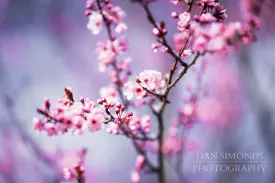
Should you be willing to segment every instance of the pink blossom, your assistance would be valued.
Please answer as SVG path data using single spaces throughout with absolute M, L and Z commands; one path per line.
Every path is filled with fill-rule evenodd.
M 105 115 L 104 112 L 100 109 L 99 108 L 95 108 L 91 114 L 90 112 L 87 116 L 87 123 L 88 127 L 91 132 L 98 131 L 102 128 L 102 123 L 103 123 L 105 119 Z
M 200 18 L 200 22 L 204 23 L 208 23 L 215 22 L 217 19 L 210 13 L 204 13 L 206 14 L 202 14 Z
M 163 87 L 164 81 L 162 79 L 162 73 L 154 70 L 146 70 L 138 74 L 137 79 L 139 84 L 143 87 L 151 91 L 155 91 Z
M 121 60 L 120 61 L 117 66 L 119 70 L 123 71 L 127 74 L 130 74 L 131 73 L 130 64 L 132 62 L 132 58 L 131 57 L 127 57 Z
M 198 37 L 194 40 L 193 45 L 193 49 L 197 51 L 201 51 L 205 50 L 205 49 L 207 45 L 207 39 L 205 37 L 201 36 L 199 37 Z
M 179 18 L 180 20 L 178 22 L 178 30 L 182 31 L 186 30 L 187 27 L 189 23 L 191 17 L 190 13 L 186 12 L 179 14 Z
M 178 51 L 182 49 L 186 41 L 189 37 L 189 36 L 188 32 L 182 32 L 175 34 L 173 39 L 174 41 L 174 45 L 176 50 Z
M 121 22 L 126 17 L 126 13 L 120 8 L 122 7 L 117 6 L 113 6 L 108 12 L 108 18 L 113 21 L 117 23 Z
M 170 155 L 172 155 L 174 153 L 178 152 L 182 146 L 182 143 L 180 139 L 176 137 L 168 136 L 164 141 L 162 148 L 163 153 Z
M 73 125 L 76 127 L 73 129 L 73 135 L 79 135 L 83 134 L 83 131 L 85 128 L 86 127 L 84 118 L 80 116 L 74 116 L 72 120 L 73 121 Z
M 94 12 L 89 16 L 89 21 L 87 25 L 87 27 L 92 33 L 93 34 L 99 34 L 100 30 L 101 32 L 103 22 L 102 22 L 103 20 L 102 15 L 100 13 Z
M 190 13 L 186 12 L 179 14 L 179 17 L 180 21 L 189 22 L 191 17 Z
M 151 124 L 151 120 L 150 116 L 146 115 L 147 116 L 142 116 L 142 118 L 140 120 L 140 124 L 141 128 L 144 132 L 145 133 L 150 133 Z
M 131 175 L 131 181 L 134 183 L 136 183 L 140 181 L 141 179 L 141 175 L 137 172 L 132 172 Z
M 190 103 L 189 104 L 185 104 L 182 109 L 182 111 L 184 114 L 185 115 L 189 117 L 193 114 L 194 110 L 194 105 Z
M 133 134 L 137 134 L 138 132 L 139 127 L 140 123 L 139 125 L 139 119 L 136 117 L 132 117 L 129 122 L 128 124 L 128 128 L 130 129 Z
M 78 176 L 83 176 L 84 171 L 85 173 L 84 164 L 84 159 L 86 155 L 87 150 L 84 148 L 79 151 L 73 152 L 67 152 L 61 155 L 58 162 L 58 166 L 62 167 L 64 179 L 73 181 L 73 179 L 77 179 L 81 177 Z
M 55 124 L 53 123 L 46 123 L 45 125 L 45 129 L 47 132 L 48 136 L 53 136 L 58 135 L 58 130 Z
M 94 103 L 90 98 L 86 98 L 84 101 L 84 105 L 83 109 L 84 111 L 89 113 L 90 112 L 94 109 L 95 105 L 95 101 Z
M 110 85 L 108 87 L 104 87 L 100 89 L 100 94 L 101 98 L 105 98 L 108 101 L 113 103 L 117 103 L 119 100 L 119 94 L 117 90 L 117 89 Z
M 112 46 L 112 42 L 110 41 L 106 41 L 108 42 L 101 42 L 97 44 L 97 46 L 96 53 L 98 54 L 97 59 L 99 61 L 100 67 L 100 71 L 104 71 L 107 66 L 111 63 L 113 62 L 116 57 L 116 53 L 114 51 Z
M 111 123 L 109 127 L 108 129 L 107 127 L 107 132 L 112 134 L 116 134 L 115 135 L 119 133 L 119 125 L 115 124 L 116 123 Z
M 146 93 L 146 91 L 136 83 L 132 82 L 127 82 L 129 83 L 125 83 L 124 86 L 124 94 L 127 98 L 129 100 L 135 96 L 139 98 L 141 98 L 145 97 Z
M 219 51 L 223 50 L 226 46 L 226 45 L 225 41 L 223 37 L 217 37 L 215 38 L 210 40 L 208 44 L 208 50 L 215 51 Z
M 128 40 L 124 37 L 119 38 L 121 39 L 117 39 L 113 41 L 113 45 L 114 49 L 117 54 L 123 54 L 128 48 L 129 44 Z
M 145 161 L 145 157 L 143 155 L 139 154 L 136 158 L 136 161 L 135 166 L 136 170 L 141 170 L 143 168 Z
M 37 131 L 42 131 L 44 128 L 44 124 L 41 119 L 40 119 L 36 117 L 34 117 L 33 120 L 34 129 Z
M 128 29 L 127 25 L 124 23 L 120 23 L 116 25 L 115 30 L 116 33 L 120 34 L 124 32 Z
M 182 56 L 188 56 L 193 54 L 193 50 L 191 49 L 186 49 L 184 50 L 183 51 Z

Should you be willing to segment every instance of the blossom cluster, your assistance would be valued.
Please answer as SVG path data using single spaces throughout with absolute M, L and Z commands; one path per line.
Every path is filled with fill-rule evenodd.
M 259 20 L 255 17 L 248 22 L 245 23 L 237 22 L 224 23 L 227 16 L 226 11 L 223 7 L 218 1 L 214 0 L 202 0 L 197 2 L 193 5 L 202 10 L 200 15 L 192 15 L 188 11 L 181 13 L 172 12 L 172 16 L 174 19 L 178 19 L 178 27 L 177 27 L 180 32 L 174 35 L 174 41 L 175 49 L 179 52 L 182 48 L 183 56 L 187 56 L 192 54 L 197 51 L 201 53 L 227 53 L 231 45 L 237 46 L 240 44 L 247 44 L 254 40 L 254 35 L 252 29 L 259 26 Z M 172 1 L 172 3 L 177 4 L 181 1 Z M 186 3 L 190 3 L 192 1 L 186 1 Z
M 135 82 L 129 82 L 124 85 L 125 89 L 124 93 L 127 97 L 128 101 L 129 100 L 134 96 L 138 97 L 139 98 L 144 98 L 151 94 L 156 94 L 158 95 L 162 93 L 163 89 L 165 86 L 165 81 L 162 77 L 162 73 L 154 70 L 146 70 L 142 72 L 138 74 L 138 75 Z
M 37 131 L 46 131 L 49 136 L 57 135 L 60 133 L 65 133 L 72 129 L 72 133 L 76 135 L 77 134 L 83 134 L 84 129 L 88 128 L 89 130 L 93 132 L 101 129 L 102 123 L 105 119 L 105 114 L 103 110 L 95 106 L 95 102 L 94 102 L 88 98 L 84 99 L 82 96 L 79 101 L 74 101 L 71 89 L 69 88 L 65 88 L 65 94 L 62 98 L 58 100 L 59 105 L 58 105 L 52 109 L 49 99 L 45 97 L 44 104 L 44 108 L 37 109 L 38 113 L 42 114 L 44 117 L 43 119 L 35 117 L 33 121 L 34 126 Z
M 125 77 L 131 73 L 129 66 L 130 61 L 131 63 L 131 58 L 127 57 L 120 60 L 119 63 L 116 60 L 118 56 L 124 54 L 128 47 L 128 41 L 125 37 L 121 36 L 122 37 L 116 37 L 110 34 L 109 35 L 109 40 L 98 42 L 96 51 L 97 55 L 97 59 L 99 62 L 99 68 L 103 73 L 108 66 L 112 66 L 116 68 L 111 69 L 109 74 L 112 78 L 113 82 L 123 82 L 128 78 L 119 78 L 119 72 L 125 71 Z M 126 14 L 121 8 L 110 3 L 110 1 L 100 1 L 98 5 L 96 2 L 91 1 L 87 1 L 86 6 L 86 14 L 89 18 L 89 23 L 88 21 L 87 27 L 94 35 L 99 34 L 104 24 L 108 27 L 109 34 L 112 26 L 114 26 L 114 30 L 118 35 L 121 34 L 127 30 L 127 25 L 123 21 L 126 16 Z
M 84 181 L 85 177 L 84 175 L 85 171 L 84 164 L 84 160 L 88 149 L 84 148 L 79 151 L 73 153 L 75 154 L 63 157 L 61 162 L 60 163 L 61 166 L 65 166 L 63 168 L 63 176 L 65 180 L 75 181 L 79 182 L 80 181 Z

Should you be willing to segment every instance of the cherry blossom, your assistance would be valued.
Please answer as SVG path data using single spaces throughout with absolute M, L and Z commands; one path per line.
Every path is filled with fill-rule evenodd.
M 136 183 L 140 181 L 141 179 L 141 177 L 139 173 L 137 172 L 132 172 L 131 175 L 131 181 L 134 183 Z
M 88 21 L 87 27 L 92 33 L 93 34 L 99 34 L 103 26 L 102 23 L 103 25 L 103 20 L 102 15 L 98 14 L 100 13 L 94 12 L 90 15 L 89 16 L 89 23 Z
M 129 82 L 125 84 L 124 85 L 124 94 L 127 98 L 129 100 L 135 96 L 139 98 L 142 98 L 147 96 L 146 93 L 146 91 L 138 84 L 134 82 Z
M 117 90 L 117 89 L 110 85 L 111 86 L 101 88 L 100 90 L 100 94 L 101 98 L 104 98 L 109 101 L 113 103 L 118 103 L 119 99 L 119 94 Z
M 183 31 L 185 31 L 189 24 L 190 19 L 191 17 L 190 13 L 186 12 L 180 14 L 179 13 L 178 18 L 179 16 L 178 27 L 177 26 L 178 30 Z
M 98 108 L 95 109 L 97 110 L 93 110 L 93 112 L 87 115 L 88 127 L 91 132 L 97 131 L 101 129 L 102 127 L 102 122 L 104 122 L 105 118 L 104 112 Z

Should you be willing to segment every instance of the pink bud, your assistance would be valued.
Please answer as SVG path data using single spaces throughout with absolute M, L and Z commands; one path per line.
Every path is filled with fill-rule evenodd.
M 140 155 L 137 156 L 136 159 L 135 167 L 137 170 L 141 170 L 143 168 L 145 161 L 145 157 L 144 156 L 140 154 Z
M 172 18 L 177 19 L 178 18 L 178 14 L 176 12 L 172 12 L 171 14 Z
M 160 32 L 157 28 L 153 28 L 153 31 L 152 31 L 155 36 L 160 36 Z
M 97 102 L 98 104 L 102 105 L 103 103 L 102 99 L 98 99 Z
M 84 104 L 85 99 L 83 98 L 85 97 L 81 97 L 80 100 L 80 102 Z
M 133 114 L 134 113 L 130 112 L 128 114 L 129 118 L 131 116 L 133 116 Z
M 50 108 L 50 103 L 49 98 L 45 97 L 44 100 L 44 105 L 47 110 L 51 109 Z
M 89 11 L 85 11 L 85 16 L 90 16 L 91 14 L 91 12 Z
M 168 31 L 166 30 L 168 29 L 163 29 L 162 32 L 165 36 L 166 35 Z
M 119 114 L 120 110 L 121 109 L 116 109 L 115 112 L 117 114 Z

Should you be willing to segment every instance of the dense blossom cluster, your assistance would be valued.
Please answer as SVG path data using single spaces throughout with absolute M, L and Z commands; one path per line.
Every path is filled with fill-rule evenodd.
M 126 14 L 120 7 L 112 4 L 110 0 L 87 1 L 85 14 L 89 20 L 87 27 L 93 35 L 99 34 L 104 26 L 107 30 L 108 40 L 99 42 L 96 49 L 99 71 L 108 73 L 112 83 L 100 89 L 101 98 L 94 102 L 90 99 L 81 97 L 79 100 L 75 100 L 71 88 L 65 88 L 65 95 L 59 100 L 57 107 L 52 107 L 47 97 L 44 102 L 44 107 L 37 110 L 43 117 L 33 119 L 34 128 L 38 131 L 46 131 L 50 137 L 71 130 L 74 135 L 81 134 L 88 128 L 91 132 L 100 131 L 105 124 L 107 132 L 115 135 L 119 134 L 131 139 L 138 154 L 136 159 L 135 168 L 131 175 L 131 182 L 139 182 L 145 172 L 152 172 L 158 175 L 159 183 L 165 183 L 164 156 L 172 158 L 177 154 L 181 155 L 183 148 L 192 149 L 196 148 L 196 144 L 186 138 L 185 133 L 197 123 L 203 120 L 203 112 L 209 105 L 198 108 L 201 92 L 188 85 L 187 90 L 188 95 L 184 97 L 184 101 L 172 120 L 169 129 L 164 128 L 164 117 L 163 112 L 167 104 L 171 105 L 168 96 L 170 92 L 196 62 L 198 58 L 208 54 L 220 54 L 227 53 L 231 46 L 238 47 L 242 44 L 249 44 L 254 38 L 254 29 L 259 27 L 259 21 L 255 14 L 246 22 L 235 22 L 225 23 L 227 16 L 226 11 L 220 3 L 216 0 L 169 0 L 176 5 L 183 3 L 188 7 L 186 11 L 178 13 L 172 12 L 172 18 L 177 20 L 177 32 L 174 36 L 174 46 L 170 45 L 166 37 L 168 33 L 166 25 L 163 21 L 157 22 L 148 6 L 153 0 L 131 0 L 143 7 L 149 22 L 153 27 L 152 31 L 158 42 L 151 45 L 154 51 L 160 50 L 170 55 L 174 62 L 173 66 L 166 74 L 153 70 L 145 70 L 139 73 L 134 81 L 129 81 L 128 78 L 132 73 L 130 66 L 132 58 L 123 56 L 129 47 L 128 39 L 122 34 L 128 29 L 124 21 Z M 82 166 L 83 158 L 72 168 L 64 168 L 65 178 L 69 179 L 83 174 L 84 170 Z M 145 103 L 155 116 L 154 120 L 150 115 L 140 115 L 137 109 Z M 148 157 L 149 153 L 157 156 L 158 164 L 154 165 Z M 158 125 L 155 132 L 151 128 L 154 121 Z M 198 9 L 200 13 L 196 14 L 192 12 L 193 7 Z M 190 62 L 183 61 L 182 56 L 190 58 Z M 201 82 L 201 73 L 197 72 L 199 78 L 196 82 Z M 82 151 L 82 158 L 87 151 Z M 78 180 L 79 183 L 83 183 L 84 179 Z M 218 120 L 213 117 L 211 121 Z
M 259 21 L 257 17 L 255 17 L 246 23 L 236 22 L 224 23 L 225 18 L 227 18 L 226 10 L 215 0 L 204 0 L 200 1 L 197 1 L 195 5 L 201 10 L 201 15 L 191 15 L 190 12 L 185 12 L 178 14 L 175 12 L 171 13 L 173 18 L 179 19 L 177 28 L 181 32 L 174 35 L 174 42 L 176 50 L 180 50 L 188 39 L 189 44 L 183 51 L 183 56 L 190 55 L 196 51 L 203 53 L 212 53 L 221 52 L 225 53 L 228 52 L 229 46 L 237 46 L 242 43 L 247 44 L 254 40 L 254 35 L 252 29 L 259 26 Z M 170 1 L 175 4 L 179 3 L 179 1 L 174 1 Z
M 161 93 L 164 86 L 165 86 L 165 82 L 162 77 L 162 73 L 154 70 L 146 70 L 142 72 L 138 74 L 138 75 L 135 82 L 129 82 L 124 85 L 125 89 L 125 92 L 124 92 L 128 99 L 129 100 L 134 96 L 138 97 L 139 98 L 143 98 L 149 95 L 150 94 L 159 94 Z

